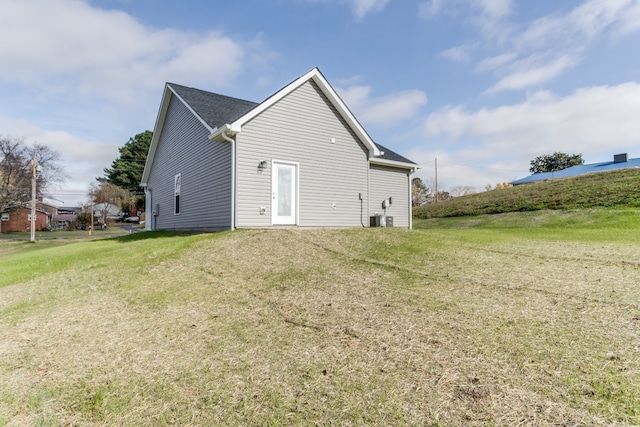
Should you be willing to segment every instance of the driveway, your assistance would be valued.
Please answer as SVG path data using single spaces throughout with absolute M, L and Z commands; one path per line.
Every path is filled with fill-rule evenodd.
M 125 230 L 130 234 L 140 232 L 145 230 L 143 228 L 139 228 L 139 224 L 118 224 L 120 225 L 115 225 L 111 227 L 117 227 L 121 229 Z

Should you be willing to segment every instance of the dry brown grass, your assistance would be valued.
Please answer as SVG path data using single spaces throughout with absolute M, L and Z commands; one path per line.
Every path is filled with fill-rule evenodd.
M 632 425 L 640 422 L 640 328 L 639 245 L 540 241 L 469 239 L 465 233 L 389 230 L 242 231 L 195 239 L 183 250 L 166 257 L 160 248 L 177 240 L 135 243 L 138 267 L 126 271 L 120 263 L 91 264 L 0 289 L 0 425 L 597 425 Z

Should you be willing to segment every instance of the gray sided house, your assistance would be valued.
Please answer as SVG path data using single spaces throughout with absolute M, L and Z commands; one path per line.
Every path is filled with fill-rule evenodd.
M 411 228 L 411 174 L 419 167 L 415 163 L 375 143 L 356 119 L 318 69 L 313 69 L 259 104 L 169 83 L 166 84 L 142 180 L 142 186 L 146 188 L 146 229 L 191 229 L 224 230 L 239 228 L 292 227 L 369 227 L 371 215 L 393 216 L 393 226 Z

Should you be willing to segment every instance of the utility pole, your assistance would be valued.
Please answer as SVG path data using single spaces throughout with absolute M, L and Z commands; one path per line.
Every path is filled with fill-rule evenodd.
M 438 171 L 437 158 L 435 158 L 435 203 L 439 202 L 438 201 Z
M 36 183 L 37 161 L 35 153 L 33 157 L 32 168 L 32 191 L 31 210 L 31 214 L 30 241 L 35 242 L 36 213 Z
M 91 236 L 93 231 L 94 219 L 94 205 L 93 194 L 90 196 L 92 197 L 91 202 L 91 223 L 89 227 L 89 235 Z

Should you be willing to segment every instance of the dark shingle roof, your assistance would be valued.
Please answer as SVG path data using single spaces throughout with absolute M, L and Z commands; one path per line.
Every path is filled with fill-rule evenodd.
M 226 124 L 233 122 L 247 113 L 259 104 L 254 102 L 226 96 L 180 85 L 172 83 L 167 84 L 213 129 L 219 128 Z M 376 158 L 411 164 L 415 163 L 387 148 L 379 144 L 376 144 L 384 154 Z
M 217 94 L 172 83 L 168 85 L 213 129 L 218 128 L 239 118 L 259 104 L 257 103 Z
M 378 147 L 384 154 L 376 158 L 382 159 L 399 162 L 413 164 L 417 164 L 410 160 L 381 145 L 382 144 L 375 143 Z

